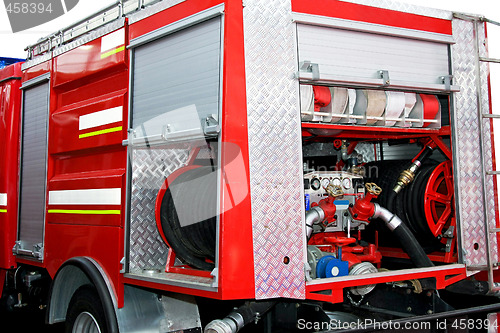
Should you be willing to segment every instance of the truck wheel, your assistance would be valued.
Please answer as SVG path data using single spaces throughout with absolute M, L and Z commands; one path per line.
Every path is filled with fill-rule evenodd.
M 86 285 L 77 289 L 70 301 L 67 313 L 65 331 L 67 333 L 106 333 L 105 317 L 103 307 L 96 290 L 93 286 Z

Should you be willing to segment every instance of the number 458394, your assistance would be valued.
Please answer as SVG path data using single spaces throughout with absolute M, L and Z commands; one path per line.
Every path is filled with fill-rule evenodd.
M 26 3 L 22 2 L 20 3 L 9 3 L 6 8 L 7 13 L 20 14 L 26 14 L 47 13 L 52 13 L 53 9 L 51 3 L 46 4 L 42 3 Z

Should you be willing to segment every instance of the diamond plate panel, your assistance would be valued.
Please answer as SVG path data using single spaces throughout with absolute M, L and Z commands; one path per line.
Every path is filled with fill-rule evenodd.
M 132 175 L 131 198 L 130 225 L 130 240 L 129 269 L 132 273 L 141 271 L 144 269 L 165 269 L 168 251 L 168 247 L 162 239 L 157 229 L 155 217 L 155 202 L 157 194 L 166 177 L 179 168 L 186 165 L 189 157 L 189 148 L 184 149 L 134 149 L 132 153 Z
M 365 162 L 375 161 L 375 153 L 379 154 L 378 147 L 378 145 L 374 145 L 373 143 L 358 143 L 356 146 L 355 151 L 356 153 L 361 154 L 363 158 L 362 161 Z
M 456 93 L 454 100 L 455 106 L 451 113 L 454 127 L 453 147 L 455 152 L 455 162 L 454 167 L 457 201 L 457 213 L 459 220 L 463 261 L 470 267 L 487 265 L 487 250 L 485 244 L 486 238 L 484 204 L 488 206 L 488 223 L 491 229 L 495 227 L 494 177 L 482 175 L 481 160 L 481 151 L 483 152 L 486 170 L 492 170 L 492 144 L 489 121 L 485 120 L 483 124 L 485 139 L 483 150 L 480 145 L 480 121 L 478 117 L 477 78 L 475 40 L 473 23 L 456 19 L 453 23 L 453 30 L 456 43 L 452 48 L 453 72 L 455 83 L 461 87 L 460 93 Z M 489 113 L 488 86 L 488 68 L 487 64 L 481 64 L 480 87 L 482 94 L 481 104 L 484 113 Z M 492 249 L 493 261 L 498 261 L 496 236 L 490 234 L 489 242 Z M 486 181 L 487 193 L 483 193 L 482 178 Z M 481 26 L 479 33 L 482 39 L 485 35 L 484 27 Z M 483 56 L 487 52 L 483 43 L 480 51 Z
M 302 172 L 301 140 L 298 81 L 294 79 L 294 74 L 297 70 L 295 26 L 292 21 L 290 0 L 247 0 L 244 12 L 244 30 L 245 36 L 248 114 L 249 147 L 250 153 L 250 179 L 251 189 L 256 299 L 281 297 L 294 298 L 305 298 L 305 280 L 304 269 L 305 253 L 304 214 Z M 286 264 L 286 256 L 290 261 Z

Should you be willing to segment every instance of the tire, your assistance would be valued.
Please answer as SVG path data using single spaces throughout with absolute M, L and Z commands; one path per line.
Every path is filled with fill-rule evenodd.
M 69 304 L 66 318 L 65 333 L 107 333 L 106 321 L 103 307 L 95 287 L 90 285 L 86 285 L 79 288 L 73 295 Z

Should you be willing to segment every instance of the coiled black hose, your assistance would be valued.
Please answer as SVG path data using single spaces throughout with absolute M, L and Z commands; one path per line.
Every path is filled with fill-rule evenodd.
M 217 204 L 217 174 L 213 171 L 213 167 L 198 167 L 200 168 L 186 170 L 170 183 L 161 202 L 161 224 L 165 237 L 177 256 L 192 267 L 204 270 L 212 270 L 215 266 L 211 261 L 215 261 Z
M 416 172 L 414 181 L 411 183 L 398 194 L 392 190 L 399 177 L 401 171 L 408 169 L 411 164 L 411 160 L 399 160 L 381 161 L 368 163 L 365 167 L 367 172 L 371 170 L 365 180 L 367 182 L 375 182 L 382 188 L 382 192 L 376 202 L 401 218 L 405 229 L 398 231 L 398 237 L 404 237 L 405 240 L 398 239 L 397 242 L 393 234 L 388 232 L 381 226 L 379 221 L 373 221 L 369 226 L 365 234 L 367 240 L 375 241 L 374 236 L 375 230 L 378 230 L 379 240 L 383 246 L 401 246 L 409 256 L 413 252 L 412 256 L 421 257 L 424 259 L 419 264 L 427 265 L 431 263 L 427 256 L 423 257 L 422 253 L 428 253 L 442 249 L 443 244 L 431 234 L 425 215 L 424 208 L 424 202 L 425 188 L 428 182 L 430 176 L 438 164 L 436 161 L 430 160 L 426 158 L 423 160 L 427 159 Z M 404 248 L 409 245 L 414 248 L 418 244 L 419 250 L 413 250 Z M 412 240 L 409 239 L 409 232 L 412 236 Z M 428 152 L 426 155 L 430 154 L 427 149 L 424 153 Z

